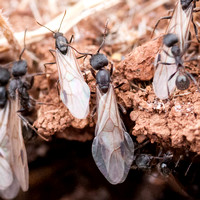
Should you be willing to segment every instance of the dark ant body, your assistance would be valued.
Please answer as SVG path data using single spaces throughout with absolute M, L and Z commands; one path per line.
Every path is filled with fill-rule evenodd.
M 10 82 L 9 85 L 9 94 L 10 98 L 15 99 L 16 95 L 16 91 L 17 89 L 18 93 L 21 109 L 20 107 L 19 113 L 20 111 L 23 115 L 27 115 L 30 114 L 33 110 L 33 104 L 30 100 L 29 94 L 28 94 L 27 90 L 31 89 L 34 80 L 32 76 L 29 81 L 26 76 L 25 76 L 27 72 L 27 64 L 26 60 L 22 60 L 22 56 L 25 50 L 25 47 L 24 47 L 19 57 L 19 59 L 18 61 L 14 61 L 13 64 L 11 71 L 11 73 L 13 77 Z M 25 35 L 24 37 L 24 46 L 25 44 Z
M 181 1 L 182 9 L 185 10 L 186 10 L 189 6 L 193 1 L 194 7 L 195 9 L 196 5 L 196 2 L 200 0 L 179 0 Z
M 56 32 L 53 31 L 47 27 L 43 25 L 38 22 L 37 22 L 40 26 L 44 27 L 53 33 L 53 37 L 55 40 L 55 45 L 58 50 L 64 55 L 66 55 L 68 51 L 68 45 L 66 45 L 71 43 L 73 39 L 73 34 L 71 37 L 69 43 L 67 39 L 63 34 L 64 33 L 59 32 L 63 21 L 66 14 L 66 10 L 64 14 L 64 15 L 61 21 L 58 31 Z M 55 57 L 53 53 L 54 51 L 55 53 L 55 50 L 51 49 L 49 50 L 53 57 Z M 56 62 L 53 62 L 49 63 L 45 63 L 44 65 L 46 68 L 46 65 L 52 64 L 56 64 Z
M 6 86 L 9 81 L 10 77 L 10 74 L 8 70 L 4 68 L 0 67 L 0 108 L 4 108 L 5 104 L 6 106 L 7 98 L 7 93 Z
M 82 53 L 80 52 L 70 45 L 63 42 L 62 43 L 63 45 L 68 46 L 69 46 L 75 50 L 78 54 L 83 55 L 79 57 L 78 58 L 78 59 L 84 57 L 84 60 L 88 55 L 91 56 L 90 61 L 89 59 L 90 63 L 90 64 L 94 70 L 98 70 L 102 69 L 108 65 L 109 63 L 108 59 L 105 54 L 99 53 L 105 42 L 105 40 L 107 29 L 107 27 L 108 21 L 105 26 L 105 28 L 103 40 L 99 48 L 95 54 L 87 53 Z
M 200 91 L 199 87 L 195 79 L 190 73 L 186 71 L 183 62 L 182 57 L 187 49 L 186 48 L 181 52 L 180 48 L 177 44 L 179 41 L 178 37 L 174 34 L 170 34 L 172 33 L 165 35 L 163 41 L 164 45 L 165 45 L 170 48 L 171 48 L 171 52 L 172 56 L 170 55 L 165 51 L 166 54 L 171 57 L 174 57 L 175 61 L 175 63 L 167 63 L 159 62 L 162 64 L 167 65 L 171 65 L 175 64 L 177 68 L 175 72 L 169 77 L 168 81 L 169 81 L 177 74 L 175 73 L 179 73 L 177 77 L 176 78 L 176 83 L 175 81 L 176 87 L 180 90 L 184 90 L 189 88 L 190 84 L 190 80 L 192 80 L 195 84 L 196 85 L 198 90 Z

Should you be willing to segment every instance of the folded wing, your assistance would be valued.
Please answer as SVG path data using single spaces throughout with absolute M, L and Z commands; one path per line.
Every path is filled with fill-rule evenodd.
M 86 83 L 80 70 L 80 68 L 75 58 L 73 50 L 69 47 L 68 46 L 68 51 L 66 55 L 63 55 L 57 48 L 56 53 L 56 58 L 59 76 L 60 88 L 60 95 L 61 99 L 73 116 L 79 119 L 83 119 L 86 118 L 89 112 L 89 107 L 90 91 L 89 87 Z
M 110 183 L 115 184 L 121 183 L 125 180 L 127 176 L 134 158 L 134 145 L 132 140 L 130 136 L 124 129 L 120 117 L 117 104 L 114 92 L 113 87 L 110 83 L 110 88 L 106 94 L 101 94 L 97 86 L 97 108 L 98 118 L 96 127 L 95 132 L 95 137 L 93 141 L 92 148 L 92 154 L 97 166 L 102 173 Z

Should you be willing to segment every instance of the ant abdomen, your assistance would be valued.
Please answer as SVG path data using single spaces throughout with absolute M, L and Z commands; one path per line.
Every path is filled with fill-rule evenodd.
M 188 89 L 190 85 L 190 81 L 187 75 L 180 74 L 182 75 L 178 75 L 176 79 L 176 87 L 180 90 L 184 90 Z

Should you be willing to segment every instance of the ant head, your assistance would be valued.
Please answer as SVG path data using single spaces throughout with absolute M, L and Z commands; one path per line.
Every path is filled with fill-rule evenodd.
M 176 82 L 176 87 L 180 90 L 184 90 L 189 88 L 190 82 L 190 81 L 187 75 L 183 74 L 181 74 L 177 76 L 176 80 L 175 84 Z
M 9 70 L 1 67 L 0 68 L 0 84 L 1 86 L 5 86 L 9 81 L 10 77 L 10 72 L 8 71 Z
M 108 70 L 104 69 L 101 69 L 97 72 L 96 77 L 96 82 L 99 87 L 99 89 L 100 89 L 102 93 L 107 93 L 108 89 L 109 89 L 109 85 L 111 81 L 110 78 L 110 72 Z
M 12 75 L 15 77 L 19 77 L 25 75 L 27 71 L 27 62 L 24 60 L 18 60 L 20 61 L 15 61 L 13 64 L 12 71 Z
M 63 33 L 59 32 L 53 32 L 53 38 L 56 39 L 60 36 L 63 36 Z
M 108 65 L 108 61 L 107 57 L 103 54 L 99 53 L 92 55 L 90 59 L 90 64 L 95 70 L 99 70 L 104 67 Z
M 164 44 L 168 47 L 172 47 L 174 45 L 179 42 L 179 40 L 176 34 L 168 33 L 170 34 L 166 34 L 163 39 L 163 44 Z
M 139 155 L 136 159 L 136 161 L 135 161 L 138 168 L 141 169 L 146 169 L 150 167 L 151 160 L 151 156 L 147 154 L 139 154 Z
M 193 2 L 193 0 L 181 0 L 181 5 L 183 10 L 187 9 L 191 2 Z M 197 1 L 199 0 L 195 0 Z

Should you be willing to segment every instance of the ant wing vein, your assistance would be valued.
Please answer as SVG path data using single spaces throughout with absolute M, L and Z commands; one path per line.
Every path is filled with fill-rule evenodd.
M 127 176 L 134 158 L 134 145 L 132 140 L 130 136 L 123 127 L 121 119 L 119 113 L 114 91 L 112 84 L 110 84 L 109 91 L 105 94 L 101 93 L 97 85 L 97 109 L 98 117 L 96 125 L 95 133 L 95 137 L 93 141 L 92 148 L 92 154 L 94 159 L 97 166 L 101 172 L 110 183 L 115 184 L 121 183 L 125 180 Z
M 89 107 L 90 91 L 89 87 L 86 83 L 80 70 L 78 63 L 75 58 L 73 50 L 69 47 L 68 46 L 68 51 L 66 55 L 63 55 L 57 48 L 56 51 L 56 59 L 58 70 L 59 75 L 60 91 L 60 95 L 61 99 L 73 116 L 79 119 L 83 119 L 86 118 L 89 112 Z
M 13 179 L 13 175 L 12 170 L 9 164 L 9 139 L 7 134 L 8 120 L 10 108 L 9 106 L 9 101 L 5 106 L 5 107 L 0 110 L 0 125 L 1 123 L 0 130 L 0 168 L 0 172 L 1 176 L 0 181 L 0 192 L 1 194 L 1 190 L 3 195 L 3 191 L 9 187 L 12 183 Z
M 179 39 L 180 45 L 180 50 L 183 51 L 188 40 L 190 27 L 191 18 L 192 18 L 193 7 L 193 3 L 190 4 L 187 9 L 183 10 L 182 8 L 181 1 L 179 0 L 172 16 L 172 18 L 169 23 L 169 25 L 167 29 L 166 33 L 173 33 L 177 35 Z
M 9 130 L 8 128 L 11 145 L 10 144 L 11 152 L 11 165 L 14 171 L 14 173 L 23 191 L 27 191 L 28 190 L 29 182 L 29 174 L 27 156 L 22 134 L 22 124 L 21 119 L 17 114 L 18 109 L 19 111 L 19 101 L 17 93 L 16 96 L 15 100 L 12 99 L 10 100 L 11 104 L 11 110 L 9 120 Z
M 176 77 L 178 76 L 178 71 L 169 81 L 170 76 L 176 72 L 177 68 L 176 64 L 168 65 L 167 65 L 160 63 L 156 63 L 160 61 L 156 61 L 155 64 L 156 67 L 153 80 L 153 85 L 154 91 L 157 97 L 161 99 L 166 99 L 172 94 L 176 87 L 175 84 Z M 163 49 L 160 52 L 160 58 L 161 62 L 166 63 L 175 63 L 175 59 L 172 57 L 167 55 L 164 51 L 167 51 L 170 55 L 170 49 L 164 46 L 163 45 Z
M 177 76 L 178 76 L 179 72 L 175 73 L 177 69 L 177 68 L 176 64 L 167 65 L 161 63 L 174 63 L 175 63 L 175 59 L 173 57 L 171 53 L 171 48 L 169 48 L 164 45 L 163 44 L 161 49 L 158 53 L 155 63 L 155 69 L 153 81 L 153 85 L 154 91 L 157 97 L 161 99 L 167 99 L 174 91 L 176 87 L 175 82 Z M 181 1 L 178 1 L 178 2 L 174 10 L 173 14 L 166 31 L 166 34 L 171 33 L 173 33 L 177 35 L 179 39 L 179 46 L 181 51 L 183 51 L 184 50 L 188 40 L 189 36 L 189 30 L 191 18 L 192 16 L 193 4 L 191 3 L 189 7 L 185 10 L 183 10 L 181 5 Z M 165 54 L 166 51 L 169 55 Z M 158 57 L 160 57 L 160 60 L 158 60 Z M 171 76 L 174 74 L 173 78 Z

